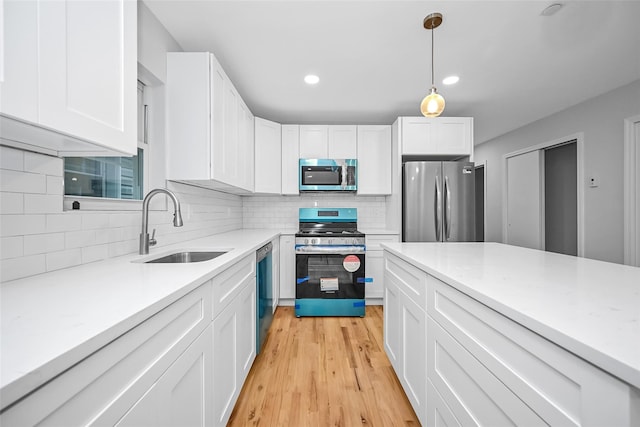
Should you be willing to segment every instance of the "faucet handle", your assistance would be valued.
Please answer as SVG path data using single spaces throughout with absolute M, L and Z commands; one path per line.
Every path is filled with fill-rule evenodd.
M 149 241 L 149 246 L 153 246 L 157 244 L 157 240 L 155 238 L 156 229 L 154 228 L 152 231 L 152 235 Z

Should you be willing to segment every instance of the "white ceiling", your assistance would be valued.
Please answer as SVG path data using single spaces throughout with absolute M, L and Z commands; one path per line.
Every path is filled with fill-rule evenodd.
M 435 85 L 446 100 L 445 116 L 473 116 L 475 120 L 475 140 L 477 144 L 640 78 L 640 1 L 559 1 L 565 6 L 553 16 L 543 17 L 540 12 L 553 1 L 504 0 L 500 1 L 327 1 L 294 0 L 280 1 L 144 0 L 147 5 L 185 51 L 213 51 L 254 115 L 282 123 L 325 123 L 390 124 L 400 115 L 419 116 L 419 103 L 430 88 L 431 34 L 422 26 L 425 15 L 438 11 L 445 16 L 442 25 L 435 30 Z M 449 74 L 458 74 L 462 80 L 455 86 L 444 86 L 440 81 Z M 320 75 L 320 83 L 312 87 L 305 84 L 302 77 L 309 73 Z

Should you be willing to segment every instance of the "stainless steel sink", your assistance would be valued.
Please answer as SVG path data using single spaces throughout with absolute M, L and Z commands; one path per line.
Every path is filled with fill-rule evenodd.
M 157 258 L 146 261 L 143 263 L 189 263 L 207 261 L 227 253 L 227 251 L 182 251 L 173 253 Z

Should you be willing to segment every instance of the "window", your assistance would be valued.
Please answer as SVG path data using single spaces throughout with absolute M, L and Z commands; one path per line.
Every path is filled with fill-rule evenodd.
M 65 196 L 75 196 L 127 200 L 142 200 L 144 193 L 145 153 L 147 132 L 146 125 L 147 106 L 144 101 L 144 93 L 145 85 L 139 81 L 138 86 L 138 146 L 137 155 L 130 157 L 68 157 L 64 159 L 64 179 Z

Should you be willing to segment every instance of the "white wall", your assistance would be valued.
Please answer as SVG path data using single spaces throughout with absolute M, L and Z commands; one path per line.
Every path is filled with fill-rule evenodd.
M 619 263 L 623 263 L 623 173 L 624 119 L 640 113 L 640 79 L 632 83 L 569 108 L 563 111 L 520 128 L 475 147 L 475 162 L 486 161 L 487 185 L 487 228 L 485 232 L 486 241 L 502 242 L 502 189 L 503 171 L 502 156 L 507 153 L 557 139 L 580 132 L 584 132 L 585 180 L 594 175 L 601 183 L 594 189 L 585 184 L 585 257 Z

